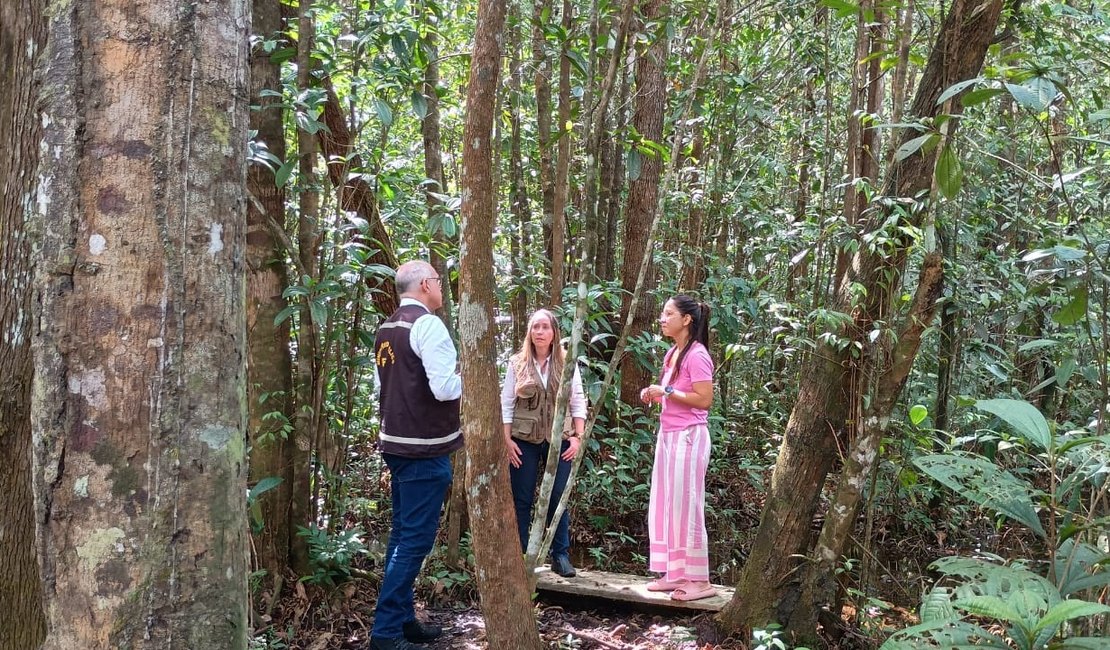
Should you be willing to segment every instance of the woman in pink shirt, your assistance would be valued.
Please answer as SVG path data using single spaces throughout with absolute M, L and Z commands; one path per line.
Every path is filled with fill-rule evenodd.
M 717 595 L 709 582 L 708 545 L 704 514 L 705 476 L 710 455 L 710 440 L 707 424 L 708 411 L 713 399 L 713 363 L 707 350 L 709 307 L 685 295 L 677 295 L 667 301 L 660 316 L 660 326 L 664 336 L 673 339 L 674 344 L 666 354 L 660 382 L 643 388 L 640 397 L 646 403 L 660 402 L 662 409 L 651 485 L 648 520 L 650 548 L 649 569 L 664 576 L 648 583 L 647 590 L 671 592 L 671 599 L 689 601 Z

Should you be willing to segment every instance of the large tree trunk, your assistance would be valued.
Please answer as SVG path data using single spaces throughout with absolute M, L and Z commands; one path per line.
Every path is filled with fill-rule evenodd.
M 834 436 L 843 429 L 850 396 L 844 384 L 850 359 L 846 349 L 826 345 L 815 351 L 809 368 L 803 370 L 798 399 L 788 423 L 753 548 L 738 584 L 735 596 L 717 618 L 726 630 L 763 626 L 772 621 L 788 621 L 798 601 L 800 576 L 798 569 L 808 552 L 811 524 L 827 473 L 837 455 Z M 910 114 L 920 119 L 937 114 L 936 98 L 951 84 L 977 75 L 995 30 L 1001 9 L 1002 0 L 961 0 L 955 3 L 940 29 Z M 904 241 L 884 258 L 870 252 L 866 246 L 859 248 L 840 283 L 834 309 L 853 315 L 853 321 L 838 335 L 862 342 L 875 319 L 883 317 L 890 301 L 890 290 L 897 287 L 910 242 Z M 916 197 L 930 189 L 937 150 L 907 156 L 890 170 L 884 196 Z M 866 231 L 879 227 L 888 216 L 884 210 L 873 210 Z M 867 296 L 856 302 L 850 290 L 856 283 L 868 288 Z M 915 226 L 924 210 L 916 210 L 909 219 Z M 902 135 L 903 142 L 917 135 L 913 132 Z M 952 102 L 952 111 L 959 112 L 959 102 Z
M 38 555 L 43 577 L 43 601 L 48 623 L 47 650 L 130 648 L 246 648 L 247 632 L 246 434 L 247 430 L 244 277 L 249 5 L 244 0 L 183 6 L 176 2 L 100 1 L 58 5 L 49 17 L 47 57 L 43 88 L 44 151 L 35 219 L 39 242 L 34 284 L 39 326 L 33 344 L 36 379 L 32 402 Z
M 6 89 L 0 96 L 0 186 L 0 276 L 6 279 L 0 283 L 0 495 L 0 603 L 0 647 L 13 650 L 31 650 L 40 646 L 45 634 L 39 575 L 35 557 L 34 503 L 31 478 L 31 439 L 30 410 L 33 373 L 30 340 L 33 329 L 32 316 L 30 246 L 27 224 L 32 209 L 42 125 L 36 114 L 37 82 L 33 79 L 35 58 L 41 54 L 45 38 L 45 22 L 40 1 L 10 0 L 0 5 L 0 87 Z
M 642 260 L 652 252 L 647 249 L 648 237 L 657 207 L 662 162 L 659 155 L 641 155 L 642 163 L 639 176 L 629 183 L 629 202 L 623 234 L 624 252 L 621 276 L 622 288 L 625 292 L 621 309 L 621 324 L 627 320 Z M 636 89 L 633 102 L 633 127 L 645 138 L 662 145 L 663 133 L 663 115 L 666 102 L 664 67 L 668 46 L 666 36 L 659 36 L 638 56 L 636 66 Z M 628 355 L 621 365 L 621 400 L 627 404 L 637 404 L 640 389 L 649 382 L 650 372 L 639 364 L 634 356 Z M 651 265 L 649 266 L 642 295 L 635 308 L 630 337 L 637 337 L 649 328 L 656 308 L 651 292 L 656 285 Z M 669 10 L 663 0 L 643 0 L 641 7 L 641 20 L 646 24 L 665 16 Z
M 891 350 L 882 347 L 889 339 L 883 337 L 867 352 L 867 367 L 878 375 L 871 387 L 871 397 L 856 425 L 858 433 L 853 439 L 846 455 L 836 491 L 817 542 L 812 562 L 806 566 L 803 592 L 787 628 L 788 633 L 809 643 L 816 643 L 816 623 L 820 617 L 826 617 L 826 630 L 839 622 L 839 612 L 834 603 L 836 590 L 835 567 L 845 552 L 861 508 L 865 485 L 878 459 L 879 446 L 889 426 L 891 413 L 908 377 L 920 345 L 923 332 L 934 320 L 938 299 L 943 288 L 942 254 L 933 251 L 924 258 L 914 299 Z
M 460 342 L 463 385 L 462 412 L 466 451 L 466 484 L 481 605 L 490 648 L 539 649 L 543 647 L 535 622 L 521 554 L 517 542 L 517 529 L 510 493 L 504 440 L 500 432 L 498 377 L 495 360 L 496 328 L 490 296 L 496 295 L 493 273 L 493 232 L 496 201 L 491 170 L 492 148 L 491 137 L 500 73 L 501 39 L 505 16 L 504 0 L 480 0 L 466 105 L 462 183 L 462 210 Z
M 285 219 L 285 190 L 275 186 L 273 170 L 263 165 L 253 165 L 248 168 L 247 187 L 251 196 L 247 213 L 247 316 L 249 428 L 251 444 L 250 461 L 250 481 L 252 485 L 265 478 L 274 477 L 283 480 L 277 487 L 259 497 L 257 512 L 261 515 L 260 520 L 251 521 L 257 564 L 268 572 L 270 581 L 279 580 L 289 565 L 296 529 L 290 517 L 295 472 L 306 472 L 308 467 L 294 467 L 292 450 L 294 446 L 283 426 L 292 416 L 292 366 L 290 354 L 288 320 L 275 326 L 275 317 L 285 306 L 283 293 L 288 284 L 285 260 L 287 254 L 275 233 L 283 228 Z M 265 144 L 269 152 L 283 161 L 286 155 L 281 104 L 275 97 L 261 97 L 262 90 L 281 91 L 280 69 L 260 46 L 251 55 L 251 104 L 261 108 L 250 113 L 251 129 L 257 131 L 256 141 Z M 258 37 L 269 38 L 281 29 L 281 9 L 279 0 L 253 0 L 252 32 Z M 266 418 L 272 412 L 283 414 L 284 418 Z

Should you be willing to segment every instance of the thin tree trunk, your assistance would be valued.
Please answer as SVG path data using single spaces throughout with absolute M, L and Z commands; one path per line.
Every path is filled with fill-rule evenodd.
M 247 187 L 251 198 L 247 207 L 247 312 L 249 432 L 251 444 L 249 481 L 252 485 L 265 478 L 276 477 L 283 480 L 277 487 L 259 497 L 261 521 L 251 521 L 258 566 L 268 571 L 268 581 L 279 580 L 289 565 L 290 553 L 296 530 L 289 516 L 293 498 L 294 471 L 308 471 L 294 466 L 291 441 L 283 424 L 292 418 L 292 364 L 289 345 L 290 335 L 288 321 L 275 326 L 275 317 L 285 306 L 283 293 L 288 284 L 284 249 L 275 235 L 285 221 L 285 190 L 275 186 L 273 169 L 256 163 L 248 168 Z M 261 97 L 262 90 L 281 91 L 280 69 L 260 46 L 251 55 L 251 104 L 261 108 L 250 113 L 250 129 L 257 131 L 256 140 L 281 161 L 286 155 L 281 104 L 275 97 Z M 253 0 L 252 32 L 258 37 L 269 38 L 282 28 L 280 3 L 276 0 Z M 266 418 L 272 412 L 281 413 L 285 418 Z
M 801 375 L 798 399 L 787 426 L 753 548 L 741 576 L 733 599 L 717 617 L 725 630 L 764 626 L 772 620 L 789 621 L 797 601 L 800 575 L 796 572 L 808 550 L 811 523 L 826 476 L 837 456 L 834 435 L 844 429 L 847 403 L 846 369 L 851 361 L 845 350 L 826 345 L 818 349 Z M 1002 0 L 981 4 L 970 0 L 958 0 L 945 19 L 918 88 L 911 114 L 918 119 L 937 114 L 937 98 L 949 85 L 978 74 L 998 22 Z M 848 268 L 837 292 L 834 310 L 852 313 L 855 320 L 838 335 L 862 342 L 875 320 L 883 318 L 890 301 L 889 287 L 897 287 L 910 241 L 903 241 L 882 257 L 862 247 Z M 912 198 L 931 189 L 937 150 L 907 156 L 891 169 L 883 195 Z M 888 216 L 885 211 L 875 210 L 868 220 L 867 232 L 879 227 Z M 861 301 L 852 299 L 852 285 L 868 287 L 868 293 Z M 921 210 L 908 217 L 912 226 L 921 218 Z M 953 102 L 952 111 L 960 111 L 958 102 Z M 902 134 L 903 143 L 915 134 Z
M 49 17 L 42 101 L 43 142 L 52 155 L 40 161 L 35 281 L 38 327 L 33 345 L 37 384 L 31 402 L 38 551 L 48 629 L 44 650 L 131 648 L 246 648 L 248 624 L 248 538 L 245 502 L 247 414 L 244 290 L 246 152 L 250 6 L 243 0 L 204 6 L 204 11 L 183 11 L 177 2 L 100 1 L 58 5 Z
M 874 187 L 878 182 L 878 130 L 871 127 L 872 117 L 879 112 L 883 95 L 881 69 L 882 51 L 885 46 L 885 26 L 886 16 L 880 4 L 874 0 L 861 0 L 857 14 L 857 35 L 855 64 L 853 68 L 851 92 L 848 110 L 846 162 L 847 183 L 844 196 L 843 213 L 846 226 L 851 229 L 861 220 L 870 194 L 863 186 Z M 850 251 L 842 250 L 837 253 L 836 282 L 842 278 L 851 255 Z
M 698 273 L 701 267 L 702 249 L 702 242 L 704 238 L 705 211 L 703 198 L 705 190 L 702 171 L 698 167 L 703 164 L 703 155 L 705 140 L 704 130 L 699 124 L 694 134 L 689 163 L 690 167 L 687 192 L 692 197 L 689 208 L 687 222 L 683 232 L 685 239 L 682 249 L 685 253 L 682 262 L 683 266 L 679 290 L 696 291 L 699 287 Z
M 548 55 L 544 26 L 550 18 L 551 4 L 550 0 L 534 0 L 532 20 L 532 50 L 536 104 L 536 129 L 539 164 L 539 173 L 544 257 L 549 273 L 552 256 L 552 228 L 555 196 L 554 169 L 551 149 L 552 121 L 551 65 Z
M 316 483 L 312 477 L 318 472 L 312 464 L 314 456 L 320 462 L 315 447 L 317 440 L 313 407 L 323 359 L 318 344 L 318 333 L 326 324 L 315 322 L 309 304 L 309 296 L 301 298 L 295 367 L 296 406 L 294 424 L 294 498 L 291 515 L 293 524 L 308 527 L 316 522 L 317 500 L 311 498 Z M 298 270 L 302 277 L 316 278 L 321 237 L 319 226 L 320 215 L 315 166 L 318 151 L 316 137 L 300 128 L 297 133 L 299 209 L 296 243 Z M 311 16 L 312 0 L 301 0 L 298 13 L 297 89 L 302 92 L 310 87 L 313 62 L 311 56 L 314 40 L 314 22 Z M 309 567 L 307 543 L 303 537 L 294 537 L 292 556 L 294 567 L 299 574 L 307 573 Z
M 522 144 L 522 62 L 520 57 L 521 21 L 515 3 L 511 9 L 516 19 L 511 21 L 509 29 L 510 71 L 509 91 L 511 104 L 510 117 L 510 182 L 509 199 L 513 225 L 510 242 L 512 263 L 513 283 L 511 298 L 512 340 L 519 341 L 524 339 L 528 315 L 528 296 L 525 288 L 530 271 L 529 256 L 531 251 L 530 224 L 530 209 L 524 175 Z
M 45 18 L 41 2 L 18 0 L 0 4 L 0 86 L 5 89 L 0 98 L 0 185 L 0 277 L 6 278 L 0 285 L 0 495 L 0 576 L 0 647 L 15 650 L 34 650 L 43 642 L 45 631 L 41 587 L 35 553 L 34 493 L 32 489 L 30 408 L 33 373 L 31 349 L 32 332 L 31 249 L 28 234 L 41 138 L 41 122 L 36 115 L 38 83 L 34 76 L 35 59 L 40 55 L 45 42 Z
M 624 252 L 621 275 L 622 288 L 625 292 L 621 307 L 621 322 L 627 321 L 630 310 L 633 314 L 631 337 L 639 336 L 650 327 L 656 306 L 650 295 L 656 284 L 650 260 L 652 252 L 648 247 L 648 233 L 657 209 L 662 162 L 658 155 L 642 155 L 639 175 L 629 183 L 629 201 L 623 234 Z M 659 34 L 638 56 L 636 64 L 636 89 L 633 102 L 633 126 L 642 137 L 663 145 L 663 115 L 666 102 L 666 86 L 664 80 L 664 66 L 668 50 L 668 38 Z M 621 401 L 629 405 L 638 403 L 639 390 L 649 382 L 650 372 L 630 354 L 621 364 Z M 670 10 L 663 0 L 643 0 L 640 6 L 641 20 L 646 24 L 666 16 Z M 632 299 L 641 262 L 648 258 L 647 283 L 639 300 L 634 306 Z
M 505 15 L 504 0 L 480 0 L 466 104 L 462 183 L 462 229 L 461 286 L 460 333 L 462 379 L 465 387 L 462 400 L 463 429 L 466 440 L 466 482 L 481 605 L 490 647 L 540 650 L 543 646 L 536 625 L 522 559 L 517 542 L 517 529 L 508 481 L 505 443 L 500 431 L 498 378 L 494 354 L 496 347 L 496 327 L 488 297 L 496 295 L 492 249 L 496 200 L 491 172 L 492 148 L 491 138 L 500 73 L 501 41 Z
M 570 59 L 568 55 L 569 41 L 565 40 L 561 46 L 562 51 L 560 56 L 558 94 L 559 101 L 557 130 L 559 134 L 554 183 L 554 200 L 552 214 L 550 259 L 551 263 L 551 282 L 549 290 L 549 305 L 560 305 L 562 289 L 566 281 L 565 261 L 566 253 L 567 212 L 569 191 L 569 175 L 572 144 L 572 131 L 567 129 L 571 115 Z M 570 0 L 563 0 L 562 25 L 568 37 L 573 27 L 573 7 Z

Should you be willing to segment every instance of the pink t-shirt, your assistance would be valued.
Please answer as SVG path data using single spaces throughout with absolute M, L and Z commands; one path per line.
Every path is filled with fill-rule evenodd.
M 713 362 L 705 346 L 695 340 L 691 345 L 683 361 L 677 378 L 671 378 L 671 362 L 677 360 L 678 352 L 674 346 L 666 354 L 664 363 L 663 386 L 672 385 L 676 391 L 689 392 L 693 391 L 693 384 L 699 382 L 712 381 L 714 367 Z M 708 411 L 696 408 L 667 399 L 662 399 L 661 430 L 668 431 L 681 430 L 695 425 L 707 423 Z

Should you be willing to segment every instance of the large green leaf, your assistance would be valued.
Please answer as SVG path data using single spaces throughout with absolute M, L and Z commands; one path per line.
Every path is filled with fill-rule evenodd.
M 1092 544 L 1082 542 L 1076 543 L 1074 539 L 1067 539 L 1057 550 L 1055 562 L 1055 570 L 1061 594 L 1065 596 L 1087 589 L 1103 587 L 1110 584 L 1110 555 Z
M 1025 525 L 1042 537 L 1046 536 L 1033 504 L 1031 488 L 1027 484 L 983 458 L 960 453 L 923 456 L 913 462 L 932 478 L 964 497 L 982 506 L 1011 518 Z
M 950 144 L 946 144 L 939 156 L 936 163 L 935 172 L 938 187 L 942 195 L 949 200 L 953 200 L 961 188 L 963 177 L 962 168 L 958 158 Z
M 1053 320 L 1063 326 L 1069 326 L 1074 324 L 1086 316 L 1088 303 L 1088 292 L 1085 286 L 1080 286 L 1072 294 L 1072 300 L 1053 315 Z
M 890 636 L 879 650 L 981 650 L 985 648 L 993 648 L 997 650 L 1010 650 L 1004 640 L 996 635 L 980 627 L 968 622 L 953 618 L 954 619 L 929 621 L 899 631 Z
M 1002 399 L 978 400 L 974 403 L 977 409 L 993 414 L 1007 423 L 1013 431 L 1027 441 L 1046 451 L 1050 449 L 1051 443 L 1051 434 L 1047 421 L 1037 408 L 1031 404 L 1022 400 Z
M 901 144 L 896 151 L 895 156 L 895 161 L 900 161 L 908 157 L 924 147 L 927 152 L 929 147 L 934 146 L 941 136 L 937 133 L 928 133 L 924 135 L 915 137 Z
M 1020 612 L 1010 603 L 997 596 L 974 596 L 958 600 L 953 605 L 975 615 L 997 619 L 1017 624 L 1025 623 L 1026 616 Z
M 1036 625 L 1036 630 L 1052 629 L 1069 620 L 1101 614 L 1110 613 L 1110 607 L 1102 604 L 1079 600 L 1065 600 L 1053 606 Z

